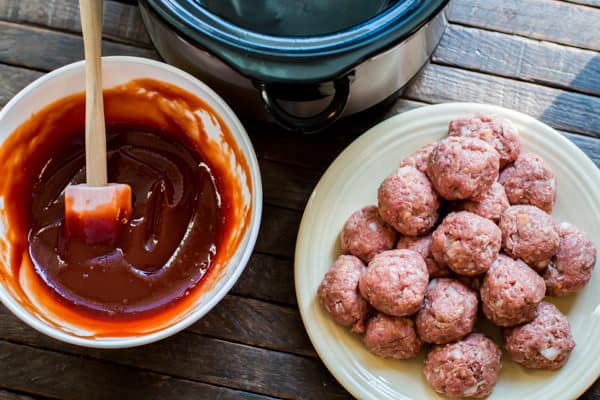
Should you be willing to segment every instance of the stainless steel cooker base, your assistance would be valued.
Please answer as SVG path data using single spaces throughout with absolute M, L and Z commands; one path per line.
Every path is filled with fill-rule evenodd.
M 444 9 L 418 30 L 401 42 L 357 64 L 339 76 L 328 81 L 311 84 L 312 100 L 305 98 L 293 101 L 280 99 L 286 97 L 294 98 L 294 92 L 308 92 L 297 85 L 277 85 L 277 101 L 265 98 L 265 82 L 255 82 L 236 71 L 214 54 L 210 53 L 181 35 L 177 32 L 148 7 L 144 1 L 140 1 L 141 14 L 149 34 L 157 50 L 166 61 L 193 74 L 216 90 L 232 107 L 240 116 L 274 122 L 272 106 L 281 106 L 283 113 L 302 119 L 321 114 L 329 105 L 338 101 L 340 96 L 334 96 L 340 87 L 347 86 L 348 92 L 341 110 L 336 111 L 342 117 L 352 115 L 371 107 L 388 98 L 405 86 L 426 63 L 439 42 L 448 23 Z M 265 106 L 265 100 L 272 100 L 270 113 Z

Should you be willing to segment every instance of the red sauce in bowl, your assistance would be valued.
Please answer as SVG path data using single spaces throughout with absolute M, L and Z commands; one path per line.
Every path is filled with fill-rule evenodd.
M 51 104 L 35 114 L 9 136 L 0 149 L 0 164 L 6 177 L 0 183 L 0 195 L 4 200 L 4 216 L 8 230 L 8 247 L 11 251 L 11 274 L 0 273 L 0 279 L 19 295 L 21 304 L 37 314 L 40 303 L 49 314 L 47 321 L 56 325 L 56 320 L 90 332 L 95 336 L 126 336 L 152 332 L 174 323 L 188 311 L 203 291 L 211 287 L 222 273 L 224 266 L 239 244 L 250 221 L 250 208 L 242 199 L 239 171 L 243 172 L 246 186 L 251 189 L 250 172 L 245 159 L 223 121 L 208 105 L 194 95 L 165 83 L 144 78 L 104 91 L 107 124 L 109 181 L 130 184 L 133 194 L 133 215 L 114 243 L 91 246 L 64 235 L 64 189 L 68 183 L 81 183 L 86 179 L 83 140 L 85 98 L 83 94 L 72 95 Z M 223 137 L 216 140 L 207 134 L 201 113 L 221 129 Z M 233 170 L 228 152 L 235 155 L 238 164 Z

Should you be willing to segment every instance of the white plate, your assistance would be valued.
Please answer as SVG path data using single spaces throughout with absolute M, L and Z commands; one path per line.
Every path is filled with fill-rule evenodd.
M 362 399 L 445 399 L 428 388 L 422 373 L 423 353 L 419 359 L 410 361 L 389 361 L 371 354 L 363 347 L 360 337 L 335 324 L 319 305 L 316 296 L 317 289 L 327 269 L 339 253 L 338 235 L 347 217 L 362 206 L 376 203 L 376 191 L 381 181 L 396 168 L 402 159 L 421 146 L 445 136 L 449 121 L 457 117 L 478 112 L 499 114 L 510 118 L 520 130 L 524 150 L 536 152 L 547 161 L 557 175 L 558 183 L 558 196 L 553 215 L 557 221 L 570 221 L 588 233 L 600 249 L 600 172 L 590 159 L 574 145 L 545 124 L 518 112 L 487 105 L 463 103 L 452 103 L 424 107 L 395 116 L 375 126 L 356 140 L 339 156 L 322 177 L 311 196 L 302 219 L 296 246 L 295 263 L 295 280 L 298 303 L 306 329 L 314 346 L 324 363 L 341 384 L 356 397 Z M 489 399 L 574 399 L 600 376 L 600 296 L 600 272 L 596 271 L 587 287 L 580 293 L 567 299 L 551 300 L 568 316 L 577 345 L 565 367 L 556 372 L 527 370 L 512 362 L 505 354 L 499 380 Z

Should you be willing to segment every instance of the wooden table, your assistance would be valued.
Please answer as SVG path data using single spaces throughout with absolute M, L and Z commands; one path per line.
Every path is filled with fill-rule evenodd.
M 248 267 L 231 293 L 210 314 L 187 330 L 164 341 L 140 348 L 114 351 L 93 350 L 66 345 L 37 333 L 0 306 L 0 399 L 62 398 L 81 399 L 189 399 L 257 399 L 274 398 L 334 399 L 351 397 L 324 368 L 311 346 L 298 313 L 293 284 L 293 254 L 295 238 L 305 202 L 319 178 L 336 155 L 365 130 L 386 117 L 430 102 L 471 101 L 497 104 L 525 112 L 558 129 L 600 165 L 600 0 L 452 0 L 447 14 L 451 23 L 431 61 L 397 102 L 343 122 L 320 135 L 305 137 L 290 135 L 271 125 L 246 122 L 260 161 L 264 188 L 264 214 L 260 236 Z M 83 58 L 77 0 L 0 0 L 0 107 L 20 89 L 49 70 Z M 158 59 L 146 35 L 137 8 L 133 3 L 105 1 L 104 55 L 135 55 Z M 600 383 L 596 383 L 582 398 L 600 400 Z

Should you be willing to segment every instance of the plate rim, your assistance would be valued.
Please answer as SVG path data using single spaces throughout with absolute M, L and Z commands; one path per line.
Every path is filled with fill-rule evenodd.
M 582 150 L 552 127 L 533 117 L 519 111 L 496 105 L 471 102 L 446 102 L 448 103 L 431 104 L 420 106 L 397 114 L 379 122 L 364 132 L 350 143 L 329 165 L 315 186 L 309 197 L 303 212 L 297 236 L 294 257 L 294 286 L 301 319 L 310 341 L 322 362 L 340 385 L 356 398 L 364 398 L 365 393 L 360 388 L 352 377 L 332 365 L 332 361 L 319 346 L 315 334 L 307 322 L 309 307 L 305 308 L 299 285 L 301 272 L 298 265 L 301 258 L 304 245 L 303 237 L 309 223 L 308 218 L 316 206 L 315 202 L 319 192 L 323 191 L 323 186 L 334 176 L 339 164 L 343 164 L 348 155 L 362 146 L 370 143 L 372 138 L 380 131 L 391 125 L 396 126 L 400 121 L 424 115 L 429 112 L 433 114 L 453 111 L 458 116 L 487 112 L 500 115 L 510 119 L 512 115 L 517 119 L 552 134 L 560 146 L 565 146 L 579 155 L 578 162 L 586 164 L 581 166 L 581 170 L 588 170 L 599 183 L 600 181 L 600 170 L 588 156 Z M 595 383 L 600 377 L 600 363 L 594 378 L 582 385 L 576 385 L 574 390 L 561 393 L 566 400 L 570 396 L 579 397 Z M 472 112 L 464 111 L 470 108 L 474 108 Z M 599 188 L 594 191 L 600 193 Z M 403 396 L 407 400 L 411 399 Z

